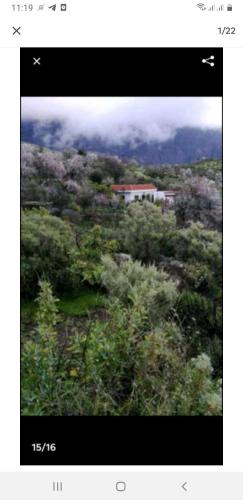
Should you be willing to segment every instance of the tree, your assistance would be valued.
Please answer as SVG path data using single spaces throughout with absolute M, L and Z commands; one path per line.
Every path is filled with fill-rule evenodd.
M 68 173 L 69 178 L 77 181 L 81 183 L 85 176 L 85 156 L 81 156 L 77 154 L 73 154 L 69 159 L 67 159 L 65 163 L 66 169 L 67 175 Z
M 77 197 L 77 203 L 79 203 L 84 210 L 91 206 L 92 206 L 93 199 L 95 194 L 95 192 L 92 188 L 88 182 L 84 181 L 80 187 L 80 191 Z
M 36 170 L 34 164 L 34 151 L 32 146 L 25 143 L 21 145 L 21 175 L 24 177 L 32 176 L 36 174 Z
M 175 202 L 175 210 L 178 226 L 185 226 L 190 221 L 198 221 L 203 223 L 206 227 L 221 230 L 222 228 L 222 202 L 219 190 L 216 187 L 215 183 L 206 177 L 197 176 L 187 181 L 184 192 L 177 196 Z
M 201 222 L 193 222 L 188 227 L 181 229 L 174 233 L 173 240 L 174 251 L 177 258 L 186 262 L 188 261 L 206 263 L 220 278 L 222 274 L 222 235 L 217 231 L 205 228 Z
M 62 153 L 58 152 L 53 152 L 49 150 L 45 150 L 41 153 L 37 153 L 37 158 L 38 168 L 41 176 L 54 177 L 59 179 L 63 178 L 65 174 L 65 170 Z
M 79 249 L 77 249 L 72 267 L 72 273 L 74 282 L 77 283 L 77 287 L 80 287 L 80 283 L 86 282 L 92 285 L 100 282 L 100 275 L 103 268 L 101 262 L 102 254 L 113 254 L 117 248 L 117 243 L 115 240 L 106 238 L 105 232 L 101 226 L 96 225 L 84 235 L 82 237 L 79 243 Z
M 92 182 L 99 184 L 102 182 L 102 173 L 100 169 L 95 169 L 97 170 L 93 170 L 93 173 L 92 171 L 89 177 Z
M 66 180 L 65 186 L 68 192 L 76 195 L 77 194 L 80 192 L 80 185 L 75 181 L 71 179 L 70 178 L 67 182 Z
M 124 165 L 122 164 L 120 160 L 114 157 L 105 157 L 105 158 L 99 161 L 94 165 L 97 169 L 101 171 L 104 177 L 109 176 L 113 178 L 115 182 L 118 182 L 120 178 L 124 176 L 125 170 Z
M 162 253 L 167 254 L 170 250 L 170 236 L 176 228 L 176 223 L 174 215 L 172 212 L 162 214 L 161 208 L 145 200 L 143 203 L 137 202 L 129 205 L 127 209 L 123 220 L 120 224 L 118 233 L 118 237 L 122 248 L 133 257 L 144 262 L 151 262 L 158 261 L 160 256 Z
M 59 218 L 51 215 L 45 209 L 39 210 L 22 211 L 21 224 L 21 284 L 24 295 L 35 296 L 39 279 L 45 278 L 51 282 L 54 289 L 63 290 L 67 287 L 69 282 L 70 268 L 76 244 L 74 236 L 69 225 Z
M 175 255 L 183 264 L 180 280 L 179 290 L 180 292 L 176 307 L 177 312 L 189 338 L 196 333 L 196 338 L 191 338 L 192 343 L 201 348 L 209 344 L 209 338 L 212 339 L 216 334 L 220 340 L 222 333 L 222 235 L 217 231 L 206 229 L 200 222 L 195 223 L 191 223 L 189 227 L 178 230 L 174 235 L 173 242 Z
M 108 207 L 110 203 L 110 201 L 107 196 L 106 194 L 102 193 L 98 193 L 94 196 L 93 201 L 93 206 Z

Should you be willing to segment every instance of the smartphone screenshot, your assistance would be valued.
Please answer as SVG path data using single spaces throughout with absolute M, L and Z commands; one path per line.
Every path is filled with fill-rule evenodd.
M 243 408 L 241 391 L 242 369 L 241 302 L 241 193 L 242 39 L 241 4 L 204 4 L 176 2 L 167 6 L 153 4 L 116 5 L 107 0 L 103 5 L 94 3 L 76 6 L 74 2 L 53 4 L 3 4 L 0 24 L 2 164 L 1 205 L 2 249 L 1 275 L 2 318 L 0 491 L 3 499 L 27 498 L 102 498 L 163 498 L 226 498 L 233 492 L 235 500 L 242 499 L 242 428 Z
M 21 368 L 21 463 L 76 465 L 124 464 L 129 459 L 129 465 L 156 464 L 222 464 L 222 119 L 222 49 L 105 48 L 69 49 L 22 49 L 20 53 L 21 77 L 21 260 L 21 314 L 23 333 Z M 177 82 L 175 69 L 180 71 L 180 64 L 192 76 L 189 82 Z M 153 71 L 155 60 L 161 60 L 167 68 L 167 78 L 161 81 L 160 72 Z M 82 78 L 76 61 L 82 61 L 86 76 Z M 130 77 L 120 74 L 120 67 L 130 67 Z M 206 66 L 202 62 L 205 52 L 214 63 Z M 177 449 L 171 448 L 171 434 L 178 441 Z M 209 455 L 209 444 L 213 438 L 216 445 Z M 141 80 L 138 76 L 144 66 L 147 71 Z M 209 85 L 205 86 L 205 70 L 208 74 Z M 201 447 L 194 438 L 200 433 Z M 40 444 L 46 449 L 38 453 Z M 32 64 L 35 57 L 41 64 Z M 103 71 L 102 80 L 96 78 Z M 197 82 L 192 78 L 197 71 Z M 165 162 L 159 167 L 160 157 Z

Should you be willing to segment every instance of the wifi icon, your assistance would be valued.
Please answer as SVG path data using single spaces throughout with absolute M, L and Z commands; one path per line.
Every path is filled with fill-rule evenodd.
M 197 4 L 197 7 L 202 10 L 206 10 L 206 8 L 205 4 L 201 3 Z

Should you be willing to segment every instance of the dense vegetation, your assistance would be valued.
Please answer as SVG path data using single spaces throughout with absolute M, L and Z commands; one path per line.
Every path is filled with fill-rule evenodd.
M 22 414 L 27 415 L 219 415 L 221 410 L 222 346 L 222 262 L 221 163 L 217 161 L 205 161 L 191 165 L 144 167 L 112 157 L 72 150 L 58 152 L 27 144 L 22 145 L 22 215 L 21 246 L 22 322 Z M 143 183 L 152 182 L 160 189 L 180 189 L 173 207 L 146 201 L 132 203 L 127 206 L 112 192 L 111 184 L 118 183 Z

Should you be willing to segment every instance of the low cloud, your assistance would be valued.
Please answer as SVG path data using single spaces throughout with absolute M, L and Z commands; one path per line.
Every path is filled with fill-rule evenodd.
M 155 140 L 162 142 L 174 137 L 177 129 L 184 127 L 215 128 L 221 128 L 221 98 L 188 97 L 86 97 L 23 97 L 22 102 L 22 121 L 31 120 L 35 122 L 35 134 L 47 145 L 53 143 L 58 147 L 70 146 L 81 134 L 88 139 L 98 137 L 110 144 L 121 144 L 126 141 L 135 143 L 138 138 L 147 141 Z M 60 125 L 56 130 L 54 136 L 50 134 L 50 124 L 57 121 Z

